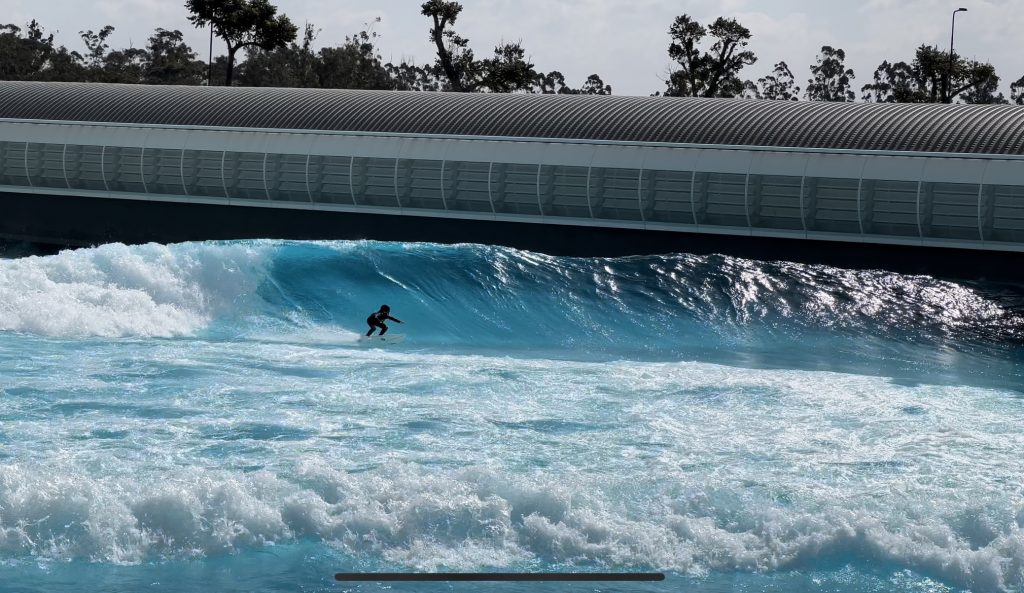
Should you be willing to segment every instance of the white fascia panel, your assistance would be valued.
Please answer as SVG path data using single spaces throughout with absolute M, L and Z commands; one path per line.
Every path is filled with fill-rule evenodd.
M 607 145 L 597 145 L 595 149 L 591 163 L 591 167 L 621 169 L 641 169 L 644 164 L 644 151 L 639 147 Z
M 467 140 L 446 140 L 444 144 L 444 152 L 440 154 L 440 158 L 446 161 L 471 162 L 491 162 L 495 160 L 502 162 L 517 162 L 504 160 L 505 143 Z
M 1010 160 L 993 160 L 989 162 L 983 177 L 983 183 L 995 185 L 1013 185 L 1024 186 L 1024 161 Z
M 805 171 L 807 162 L 807 155 L 799 153 L 756 152 L 753 156 L 749 170 L 749 174 L 791 176 L 802 177 Z
M 986 167 L 986 161 L 971 159 L 959 159 L 943 158 L 941 159 L 925 159 L 921 180 L 925 182 L 936 182 L 978 184 L 983 180 Z
M 678 171 L 692 172 L 697 162 L 699 151 L 691 149 L 684 149 L 652 147 L 643 149 L 643 168 L 653 170 Z
M 449 141 L 427 138 L 404 138 L 399 153 L 399 158 L 419 160 L 440 161 L 444 160 L 446 152 L 451 144 Z
M 316 135 L 316 139 L 311 145 L 309 154 L 328 156 L 348 156 L 374 158 L 395 158 L 400 152 L 403 139 L 395 137 L 328 135 Z
M 805 172 L 806 176 L 820 178 L 859 179 L 864 167 L 864 157 L 858 155 L 828 154 L 817 153 L 808 155 L 807 166 Z
M 268 142 L 268 134 L 239 132 L 229 132 L 222 138 L 226 141 L 223 150 L 242 153 L 265 153 Z
M 266 140 L 266 152 L 273 154 L 304 155 L 308 154 L 312 139 L 310 134 L 284 133 L 279 134 L 268 134 Z
M 750 151 L 706 150 L 701 150 L 695 170 L 699 172 L 739 174 L 748 174 L 752 157 L 755 153 Z
M 65 143 L 71 145 L 83 145 L 100 146 L 104 145 L 103 139 L 106 134 L 104 129 L 98 129 L 93 127 L 77 126 L 71 126 L 64 139 Z M 0 138 L 7 139 L 0 134 Z
M 591 165 L 595 147 L 592 145 L 578 145 L 555 143 L 551 143 L 541 146 L 539 150 L 541 161 L 544 165 L 586 167 Z
M 0 129 L 3 133 L 1 137 L 4 141 L 13 142 L 47 143 L 54 144 L 65 144 L 67 135 L 77 126 L 64 125 L 19 123 L 9 123 Z
M 93 135 L 95 139 L 94 144 L 112 147 L 133 148 L 144 148 L 146 145 L 147 137 L 151 130 L 147 128 L 111 127 L 106 127 L 96 131 L 100 134 Z
M 145 138 L 143 146 L 146 148 L 169 149 L 179 150 L 185 147 L 189 136 L 189 131 L 182 129 L 149 129 L 150 134 Z
M 222 152 L 228 144 L 229 132 L 212 130 L 201 130 L 195 129 L 189 131 L 185 148 L 188 150 Z
M 905 181 L 917 182 L 921 180 L 921 175 L 926 159 L 894 156 L 866 156 L 863 178 L 872 180 Z
M 512 164 L 518 164 L 537 165 L 543 162 L 541 157 L 542 149 L 537 142 L 527 142 L 513 141 L 511 142 L 496 142 L 497 148 L 494 153 L 493 162 Z M 446 158 L 450 160 L 459 160 L 453 155 L 457 154 L 454 149 L 450 149 Z M 460 141 L 463 146 L 470 146 L 472 141 Z M 465 160 L 481 160 L 476 158 L 466 158 Z
M 22 130 L 24 124 L 13 122 L 8 122 L 0 121 L 0 140 L 7 142 L 22 142 L 24 134 Z
M 62 138 L 62 134 L 66 134 L 67 130 L 62 131 L 57 128 L 65 128 L 69 126 L 51 126 L 40 124 L 28 124 L 17 122 L 5 122 L 0 129 L 0 135 L 6 142 L 34 142 L 65 143 Z

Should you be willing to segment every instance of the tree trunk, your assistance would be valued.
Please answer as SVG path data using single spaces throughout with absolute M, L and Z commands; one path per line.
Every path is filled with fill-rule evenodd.
M 459 92 L 466 92 L 452 62 L 451 54 L 448 52 L 443 40 L 443 29 L 446 23 L 445 21 L 439 21 L 435 14 L 434 19 L 433 39 L 437 48 L 439 60 L 446 75 L 454 91 Z
M 228 52 L 226 68 L 226 78 L 225 85 L 229 87 L 232 85 L 233 71 L 234 57 L 238 47 L 232 47 L 229 43 L 228 48 Z

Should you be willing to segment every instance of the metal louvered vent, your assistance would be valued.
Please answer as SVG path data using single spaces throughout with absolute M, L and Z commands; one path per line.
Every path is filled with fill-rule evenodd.
M 1004 155 L 1024 155 L 1024 107 L 1005 105 L 871 104 L 642 97 L 477 94 L 305 89 L 158 86 L 70 83 L 0 82 L 0 118 L 89 122 L 449 135 L 653 142 L 688 144 L 868 150 Z

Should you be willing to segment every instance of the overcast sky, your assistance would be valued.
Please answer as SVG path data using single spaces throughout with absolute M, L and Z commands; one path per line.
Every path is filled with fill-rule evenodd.
M 951 12 L 960 5 L 970 10 L 957 16 L 955 50 L 964 56 L 993 63 L 1002 79 L 1002 90 L 1008 94 L 1008 84 L 1024 75 L 1024 0 L 864 0 L 860 1 L 814 0 L 466 0 L 455 29 L 469 40 L 478 57 L 487 56 L 500 41 L 521 41 L 538 71 L 560 70 L 571 84 L 578 87 L 590 73 L 599 73 L 615 94 L 646 95 L 664 88 L 664 80 L 672 64 L 667 55 L 668 29 L 674 17 L 685 12 L 706 25 L 718 16 L 735 17 L 753 32 L 750 47 L 760 60 L 742 72 L 744 78 L 755 79 L 768 73 L 779 60 L 788 62 L 802 89 L 821 45 L 843 48 L 847 53 L 847 65 L 856 71 L 855 89 L 869 82 L 876 67 L 883 59 L 910 61 L 916 46 L 926 42 L 948 50 Z M 189 24 L 183 0 L 0 0 L 0 23 L 23 24 L 34 18 L 71 49 L 83 49 L 77 32 L 110 24 L 117 29 L 111 40 L 112 47 L 143 46 L 155 27 L 183 30 L 189 43 L 205 60 L 209 37 Z M 276 0 L 278 8 L 300 26 L 309 21 L 321 29 L 318 45 L 335 45 L 370 22 L 380 36 L 379 47 L 385 61 L 411 60 L 423 65 L 434 60 L 428 38 L 429 20 L 419 14 L 420 0 Z M 224 53 L 223 43 L 215 40 L 214 55 Z

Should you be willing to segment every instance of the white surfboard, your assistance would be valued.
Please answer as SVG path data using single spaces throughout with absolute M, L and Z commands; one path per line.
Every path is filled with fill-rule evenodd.
M 402 343 L 405 338 L 405 334 L 389 334 L 382 335 L 362 336 L 358 339 L 360 343 L 370 343 L 393 344 Z

